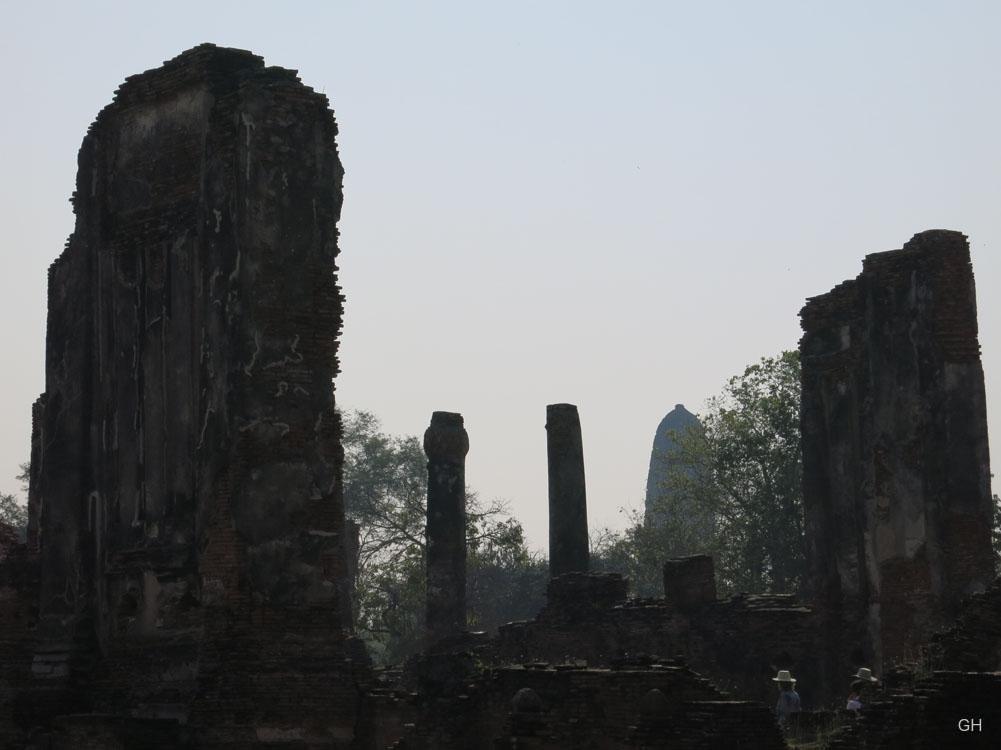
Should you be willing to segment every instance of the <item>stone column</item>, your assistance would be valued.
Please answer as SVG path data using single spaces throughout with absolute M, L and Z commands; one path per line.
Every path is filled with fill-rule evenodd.
M 585 480 L 581 430 L 577 406 L 570 404 L 552 404 L 547 406 L 547 424 L 549 495 L 549 529 L 550 575 L 554 577 L 571 571 L 587 572 L 589 567 L 589 551 Z
M 470 445 L 461 414 L 435 411 L 424 435 L 424 449 L 428 459 L 427 546 L 427 609 L 426 620 L 428 639 L 432 643 L 464 631 L 466 626 L 465 593 L 466 566 L 464 461 Z

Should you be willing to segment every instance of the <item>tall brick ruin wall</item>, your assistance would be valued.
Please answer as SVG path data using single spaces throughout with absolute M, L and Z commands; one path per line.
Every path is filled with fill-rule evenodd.
M 342 453 L 333 393 L 342 300 L 335 276 L 342 172 L 335 141 L 337 129 L 326 98 L 300 83 L 294 71 L 266 66 L 252 53 L 202 45 L 149 72 L 128 78 L 92 125 L 81 147 L 74 205 L 77 227 L 50 270 L 45 392 L 34 409 L 29 539 L 39 550 L 38 636 L 31 667 L 32 724 L 52 725 L 55 714 L 117 713 L 129 718 L 187 723 L 206 746 L 300 739 L 325 747 L 349 747 L 361 721 L 359 682 L 367 675 L 367 656 L 350 634 L 350 587 L 340 482 Z
M 847 660 L 874 665 L 879 672 L 909 655 L 955 616 L 963 598 L 986 588 L 995 573 L 990 541 L 991 499 L 984 384 L 978 339 L 974 281 L 966 238 L 958 232 L 935 230 L 916 235 L 903 249 L 867 256 L 861 275 L 808 302 L 802 311 L 802 427 L 804 458 L 804 496 L 812 588 L 826 620 L 822 638 L 834 656 L 827 664 L 832 681 L 849 674 Z

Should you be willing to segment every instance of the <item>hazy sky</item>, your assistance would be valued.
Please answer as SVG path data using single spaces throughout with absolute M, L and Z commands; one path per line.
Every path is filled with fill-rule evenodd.
M 471 438 L 466 480 L 484 497 L 508 499 L 537 548 L 547 539 L 545 405 L 576 402 L 582 418 L 591 527 L 622 524 L 621 507 L 640 507 L 653 434 L 661 417 L 679 401 L 695 411 L 746 363 L 797 345 L 803 300 L 859 273 L 864 254 L 899 247 L 919 230 L 949 227 L 969 234 L 973 250 L 993 443 L 1001 445 L 1001 194 L 1001 3 L 993 2 L 450 2 L 203 2 L 160 3 L 0 3 L 0 64 L 5 73 L 0 138 L 0 325 L 5 363 L 0 400 L 0 491 L 17 491 L 16 465 L 28 457 L 31 403 L 43 387 L 46 271 L 73 227 L 70 204 L 78 149 L 87 127 L 123 80 L 204 41 L 250 49 L 272 64 L 299 70 L 305 83 L 327 94 L 336 113 L 346 175 L 339 277 L 347 298 L 338 393 L 341 406 L 374 411 L 390 433 L 422 434 L 433 410 L 460 411 Z

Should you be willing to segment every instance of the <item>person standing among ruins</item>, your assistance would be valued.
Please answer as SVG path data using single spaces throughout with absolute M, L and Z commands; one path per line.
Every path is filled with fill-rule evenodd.
M 801 700 L 795 689 L 796 680 L 788 670 L 779 670 L 776 677 L 771 680 L 777 683 L 780 693 L 775 709 L 776 717 L 780 726 L 785 727 L 790 716 L 801 711 Z
M 856 716 L 862 707 L 860 692 L 860 684 L 857 680 L 852 682 L 851 689 L 847 700 L 846 709 L 851 712 Z
M 854 676 L 851 685 L 851 690 L 859 707 L 852 709 L 851 695 L 849 699 L 848 709 L 857 711 L 861 709 L 864 705 L 872 700 L 872 692 L 879 680 L 871 674 L 871 669 L 864 667 L 860 667 Z

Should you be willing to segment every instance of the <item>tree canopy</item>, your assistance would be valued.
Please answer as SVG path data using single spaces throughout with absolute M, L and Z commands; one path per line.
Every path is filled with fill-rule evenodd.
M 25 506 L 21 504 L 15 495 L 7 493 L 0 493 L 0 521 L 9 525 L 17 531 L 20 537 L 24 538 L 24 533 L 27 526 L 27 510 Z
M 628 571 L 638 594 L 654 595 L 661 591 L 661 565 L 665 557 L 703 553 L 714 556 L 721 592 L 789 592 L 799 589 L 806 561 L 801 488 L 802 466 L 799 421 L 800 383 L 798 354 L 791 350 L 748 366 L 742 374 L 731 377 L 720 394 L 709 399 L 700 419 L 702 429 L 689 429 L 673 436 L 675 445 L 664 480 L 667 485 L 655 502 L 657 523 L 645 524 L 637 513 L 625 533 L 599 535 L 597 555 L 606 568 Z
M 15 529 L 23 542 L 25 537 L 28 521 L 28 513 L 26 505 L 16 495 L 9 493 L 0 493 L 0 521 L 9 525 Z M 22 491 L 26 496 L 28 491 L 29 466 L 26 462 L 19 465 L 20 471 L 16 478 L 21 484 Z
M 424 633 L 427 461 L 418 437 L 385 435 L 376 416 L 364 411 L 352 411 L 343 415 L 345 515 L 361 524 L 356 599 L 356 628 L 367 642 L 377 663 L 396 664 L 421 648 Z M 467 489 L 467 618 L 470 628 L 491 630 L 506 622 L 533 617 L 542 605 L 548 565 L 527 549 L 521 524 L 510 516 L 504 502 L 483 503 L 474 491 Z

